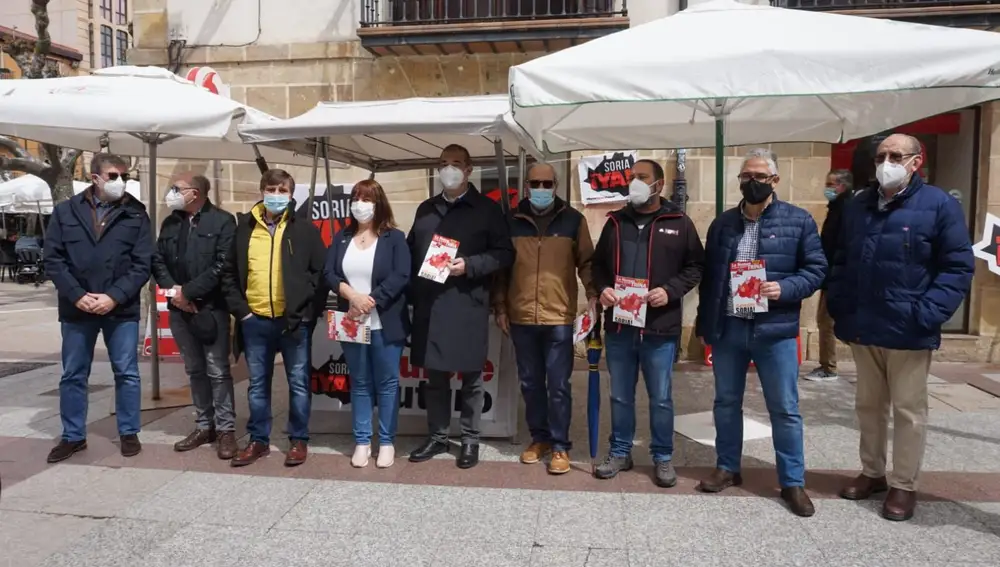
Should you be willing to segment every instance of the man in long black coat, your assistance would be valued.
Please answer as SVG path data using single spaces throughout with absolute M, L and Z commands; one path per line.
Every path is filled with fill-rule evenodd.
M 452 403 L 451 375 L 458 372 L 461 380 L 461 420 L 462 448 L 457 464 L 460 468 L 471 468 L 479 462 L 479 427 L 484 398 L 482 372 L 487 356 L 489 340 L 489 287 L 494 273 L 513 264 L 514 251 L 506 221 L 499 205 L 482 194 L 467 180 L 472 171 L 470 153 L 463 147 L 451 144 L 442 151 L 437 178 L 443 189 L 442 193 L 424 201 L 417 209 L 413 226 L 407 238 L 413 263 L 410 293 L 413 309 L 411 357 L 415 365 L 425 369 L 428 377 L 425 393 L 429 434 L 428 440 L 410 455 L 410 462 L 423 462 L 449 450 L 448 440 Z M 451 263 L 449 277 L 443 283 L 417 276 L 434 235 L 459 241 L 457 258 Z

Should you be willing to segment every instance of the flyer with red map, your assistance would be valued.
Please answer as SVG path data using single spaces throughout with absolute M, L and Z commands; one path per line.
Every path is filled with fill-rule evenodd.
M 613 308 L 612 318 L 616 323 L 625 324 L 641 328 L 645 327 L 647 306 L 646 299 L 648 292 L 648 280 L 642 279 L 616 276 L 614 291 L 619 301 Z
M 459 244 L 457 240 L 451 239 L 435 234 L 429 247 L 418 273 L 419 276 L 440 283 L 444 283 L 450 275 L 450 265 L 457 256 Z
M 370 326 L 366 321 L 361 321 L 348 317 L 346 313 L 335 311 L 328 311 L 328 337 L 332 340 L 355 343 L 366 344 L 370 344 L 371 331 Z
M 578 343 L 586 338 L 594 327 L 597 315 L 594 310 L 589 310 L 575 318 L 574 325 L 573 344 Z
M 730 266 L 730 284 L 734 311 L 746 313 L 762 313 L 768 311 L 768 300 L 761 295 L 761 284 L 767 280 L 764 260 L 750 260 L 752 261 L 733 262 Z

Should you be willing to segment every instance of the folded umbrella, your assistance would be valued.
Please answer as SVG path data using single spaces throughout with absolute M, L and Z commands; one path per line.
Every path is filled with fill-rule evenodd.
M 592 469 L 596 466 L 596 461 L 598 442 L 600 403 L 600 374 L 598 368 L 603 347 L 601 337 L 602 317 L 598 312 L 594 326 L 587 340 L 587 357 L 589 365 L 587 409 L 588 435 Z

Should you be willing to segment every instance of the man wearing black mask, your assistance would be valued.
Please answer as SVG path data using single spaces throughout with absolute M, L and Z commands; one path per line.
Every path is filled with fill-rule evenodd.
M 781 494 L 793 512 L 800 516 L 811 516 L 816 511 L 804 488 L 805 467 L 802 419 L 798 407 L 798 338 L 801 302 L 818 290 L 824 278 L 827 265 L 815 221 L 807 211 L 776 199 L 773 189 L 779 180 L 775 154 L 765 149 L 758 149 L 745 156 L 739 177 L 743 201 L 714 220 L 707 234 L 704 277 L 701 281 L 696 334 L 712 351 L 716 393 L 713 412 L 716 429 L 717 466 L 712 474 L 698 485 L 699 491 L 715 493 L 742 483 L 740 472 L 743 433 L 742 407 L 749 362 L 755 363 L 771 422 Z M 730 279 L 735 272 L 733 262 L 763 261 L 766 274 L 759 288 L 759 295 L 767 299 L 766 311 L 735 309 Z

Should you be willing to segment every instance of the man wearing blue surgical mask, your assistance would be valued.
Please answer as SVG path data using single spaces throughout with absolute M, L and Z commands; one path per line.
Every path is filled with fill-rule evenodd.
M 249 442 L 231 461 L 232 466 L 246 466 L 269 454 L 272 419 L 271 404 L 272 380 L 276 353 L 281 353 L 289 389 L 289 413 L 287 430 L 291 443 L 284 462 L 287 467 L 302 464 L 307 458 L 308 426 L 311 408 L 310 377 L 310 349 L 312 324 L 319 316 L 317 296 L 324 292 L 320 284 L 325 262 L 326 250 L 318 229 L 311 223 L 295 219 L 294 180 L 285 170 L 273 169 L 264 173 L 260 182 L 261 199 L 248 214 L 239 216 L 228 272 L 237 285 L 225 285 L 228 307 L 237 320 L 234 350 L 237 356 L 245 351 L 249 373 Z
M 525 402 L 525 411 L 532 442 L 521 455 L 521 463 L 534 464 L 551 452 L 548 473 L 562 474 L 570 471 L 569 451 L 571 447 L 569 432 L 572 402 L 570 381 L 574 361 L 573 324 L 579 310 L 577 277 L 581 281 L 591 310 L 595 308 L 598 294 L 592 283 L 591 266 L 593 244 L 585 217 L 555 195 L 558 183 L 555 169 L 550 164 L 538 163 L 530 168 L 525 179 L 529 200 L 522 202 L 509 218 L 511 236 L 516 254 L 513 266 L 501 273 L 495 282 L 491 298 L 496 319 L 502 331 L 510 335 L 514 344 L 519 378 Z
M 852 173 L 845 169 L 835 169 L 828 173 L 824 195 L 828 202 L 828 212 L 821 229 L 821 241 L 828 265 L 832 265 L 834 255 L 840 246 L 839 240 L 841 219 L 844 205 L 854 194 Z M 832 319 L 827 308 L 826 280 L 821 287 L 816 318 L 819 337 L 819 366 L 804 376 L 806 380 L 815 382 L 834 381 L 838 379 L 836 345 Z

